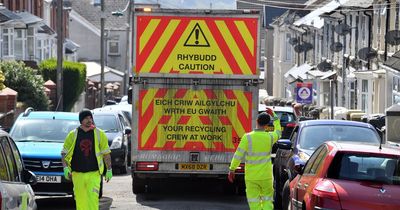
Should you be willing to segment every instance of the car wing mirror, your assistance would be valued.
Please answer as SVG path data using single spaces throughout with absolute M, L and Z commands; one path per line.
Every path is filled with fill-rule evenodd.
M 130 135 L 131 133 L 131 128 L 125 128 L 125 134 Z
M 290 140 L 288 139 L 281 139 L 277 141 L 277 145 L 279 149 L 288 150 L 290 150 L 292 146 L 292 144 Z
M 24 169 L 22 175 L 23 182 L 31 185 L 35 185 L 37 182 L 37 178 L 36 176 L 32 171 Z

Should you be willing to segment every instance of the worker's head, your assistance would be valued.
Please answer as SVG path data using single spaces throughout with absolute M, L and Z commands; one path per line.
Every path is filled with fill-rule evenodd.
M 265 112 L 260 112 L 262 113 L 258 114 L 257 119 L 257 123 L 259 127 L 263 127 L 269 124 L 270 120 L 270 115 Z
M 93 116 L 90 110 L 85 108 L 79 113 L 79 120 L 81 124 L 81 125 L 90 127 L 93 123 Z

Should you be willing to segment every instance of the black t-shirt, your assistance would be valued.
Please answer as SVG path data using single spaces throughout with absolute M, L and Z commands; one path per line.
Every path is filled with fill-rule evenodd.
M 81 172 L 85 172 L 94 171 L 98 170 L 98 166 L 95 151 L 94 131 L 92 130 L 86 132 L 80 128 L 78 130 L 77 137 L 71 163 L 71 167 L 72 171 Z

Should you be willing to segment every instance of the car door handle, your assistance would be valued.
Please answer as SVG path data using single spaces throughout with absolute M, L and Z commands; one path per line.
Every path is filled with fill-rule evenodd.
M 310 184 L 304 184 L 304 188 L 307 188 L 309 185 Z

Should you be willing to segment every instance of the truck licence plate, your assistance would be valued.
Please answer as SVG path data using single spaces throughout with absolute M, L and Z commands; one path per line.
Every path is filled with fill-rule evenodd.
M 179 166 L 179 170 L 209 170 L 209 164 L 192 163 L 180 163 Z
M 36 178 L 37 176 L 37 182 L 40 183 L 61 183 L 61 176 L 41 176 L 37 175 Z

